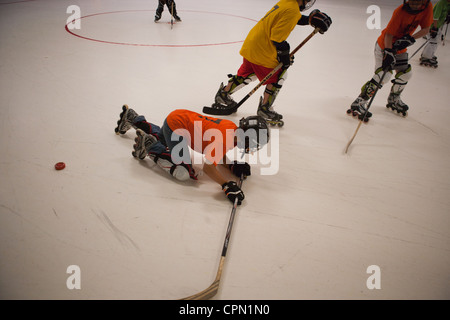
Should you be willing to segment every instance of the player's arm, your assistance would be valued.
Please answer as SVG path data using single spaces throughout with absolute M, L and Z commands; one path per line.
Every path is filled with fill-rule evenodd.
M 218 170 L 215 164 L 211 164 L 205 163 L 203 166 L 203 170 L 205 174 L 206 174 L 214 181 L 221 185 L 222 185 L 228 182 Z
M 386 33 L 384 39 L 385 50 L 386 49 L 392 49 L 393 43 L 393 35 L 387 32 Z
M 418 39 L 423 37 L 427 35 L 428 34 L 430 30 L 430 26 L 425 28 L 424 28 L 420 30 L 412 36 L 414 39 Z
M 234 180 L 227 181 L 219 171 L 217 168 L 216 164 L 212 163 L 205 163 L 203 166 L 203 172 L 207 174 L 211 179 L 221 185 L 222 189 L 229 200 L 234 203 L 237 198 L 238 204 L 239 206 L 245 198 L 244 194 Z M 227 159 L 224 157 L 224 161 Z

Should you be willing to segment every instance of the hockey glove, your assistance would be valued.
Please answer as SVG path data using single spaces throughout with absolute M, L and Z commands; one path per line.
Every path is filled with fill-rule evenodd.
M 241 189 L 237 186 L 236 182 L 232 181 L 228 181 L 230 182 L 225 183 L 222 185 L 222 189 L 225 193 L 229 200 L 234 204 L 234 203 L 237 198 L 237 204 L 240 206 L 245 197 L 244 194 Z
M 290 46 L 288 42 L 286 41 L 280 42 L 280 43 L 273 41 L 277 51 L 277 58 L 278 62 L 282 63 L 282 69 L 287 69 L 289 68 L 291 64 L 290 51 Z
M 392 69 L 394 66 L 396 62 L 396 58 L 395 57 L 396 52 L 394 49 L 386 48 L 384 51 L 382 66 L 383 70 L 387 71 Z
M 434 39 L 437 36 L 438 32 L 439 29 L 433 26 L 430 29 L 430 37 Z
M 240 175 L 244 175 L 244 178 L 251 175 L 251 169 L 249 164 L 247 163 L 237 163 L 239 162 L 235 160 L 232 164 L 229 165 L 230 170 L 235 176 L 240 177 L 242 176 Z
M 399 39 L 393 44 L 393 48 L 397 50 L 398 51 L 402 50 L 414 44 L 415 43 L 415 39 L 410 35 L 409 34 Z
M 327 31 L 332 23 L 332 19 L 326 14 L 317 9 L 316 9 L 311 12 L 311 13 L 309 17 L 310 21 L 310 25 L 314 27 L 314 28 L 318 28 L 320 33 L 323 34 Z

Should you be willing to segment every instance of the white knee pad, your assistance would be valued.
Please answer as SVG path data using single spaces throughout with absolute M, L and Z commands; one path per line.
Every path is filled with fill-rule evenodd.
M 180 181 L 185 181 L 189 179 L 190 179 L 190 177 L 188 169 L 182 165 L 177 165 L 175 164 L 171 161 L 162 157 L 156 157 L 156 162 L 160 168 L 161 168 L 175 178 Z
M 391 92 L 399 94 L 404 90 L 404 88 L 412 76 L 412 70 L 411 65 L 407 65 L 409 66 L 405 69 L 407 70 L 397 72 L 394 79 L 392 80 L 393 86 L 392 84 Z
M 228 74 L 229 79 L 230 80 L 228 81 L 233 83 L 230 89 L 229 93 L 232 94 L 236 92 L 253 81 L 257 80 L 256 74 L 252 73 L 245 78 L 240 76 Z
M 175 165 L 175 167 L 171 173 L 173 177 L 180 181 L 186 181 L 190 179 L 190 176 L 188 170 L 183 166 L 179 165 Z

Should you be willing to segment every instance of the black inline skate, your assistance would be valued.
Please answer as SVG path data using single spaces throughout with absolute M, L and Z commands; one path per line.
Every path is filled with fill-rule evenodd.
M 388 102 L 386 106 L 386 108 L 391 109 L 396 112 L 400 114 L 400 113 L 404 116 L 406 116 L 409 108 L 401 99 L 399 94 L 390 93 L 389 97 L 388 98 Z
M 360 96 L 358 96 L 356 100 L 352 103 L 351 107 L 347 110 L 347 114 L 354 116 L 352 117 L 356 117 L 360 120 L 365 121 L 363 122 L 368 122 L 371 117 L 372 117 L 372 113 L 368 111 L 367 110 L 366 108 L 368 100 L 365 99 Z
M 438 63 L 436 57 L 434 57 L 430 59 L 425 58 L 421 57 L 420 60 L 420 65 L 428 67 L 436 68 L 438 67 Z
M 280 127 L 284 126 L 283 116 L 280 114 L 274 111 L 272 107 L 269 107 L 269 103 L 263 104 L 263 97 L 260 97 L 260 100 L 258 108 L 257 115 L 258 115 L 264 118 L 268 124 L 272 126 L 276 126 Z

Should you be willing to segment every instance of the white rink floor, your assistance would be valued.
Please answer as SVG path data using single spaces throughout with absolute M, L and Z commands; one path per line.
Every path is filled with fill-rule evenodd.
M 227 73 L 235 73 L 241 62 L 239 49 L 250 28 L 275 4 L 276 0 L 177 0 L 181 21 L 171 29 L 167 8 L 160 23 L 153 23 L 156 1 L 130 0 L 38 0 L 30 1 L 0 0 L 0 275 L 0 299 L 178 299 L 205 289 L 215 278 L 231 208 L 220 187 L 203 175 L 197 182 L 176 183 L 149 160 L 140 163 L 131 156 L 134 132 L 119 137 L 113 133 L 121 106 L 126 103 L 158 125 L 172 109 L 186 108 L 201 112 L 203 106 L 211 104 L 220 83 L 227 80 Z M 361 127 L 347 155 L 343 151 L 359 123 L 345 112 L 373 71 L 373 46 L 381 31 L 367 29 L 369 0 L 318 0 L 315 6 L 333 18 L 332 28 L 324 35 L 316 35 L 297 54 L 275 108 L 285 116 L 285 127 L 271 131 L 279 138 L 279 169 L 277 175 L 260 175 L 263 165 L 253 165 L 253 175 L 244 182 L 245 203 L 238 208 L 219 292 L 214 299 L 450 299 L 450 127 L 449 90 L 450 41 L 438 48 L 439 69 L 419 67 L 419 53 L 411 61 L 414 74 L 402 97 L 411 110 L 405 119 L 384 108 L 389 89 L 388 84 L 379 92 L 371 108 L 373 119 Z M 228 119 L 235 121 L 255 113 L 262 88 Z M 81 8 L 81 29 L 67 32 L 65 27 L 71 4 Z M 370 290 L 366 284 L 369 265 L 380 266 L 382 288 Z M 395 7 L 403 1 L 375 1 L 381 8 L 381 28 L 385 27 Z M 81 289 L 67 289 L 68 266 L 77 265 L 81 271 Z M 311 33 L 312 27 L 297 27 L 288 40 L 293 48 Z M 255 86 L 255 82 L 235 95 L 237 102 Z M 56 171 L 53 166 L 60 161 L 66 162 L 66 170 Z M 422 39 L 409 49 L 410 54 L 419 49 Z

